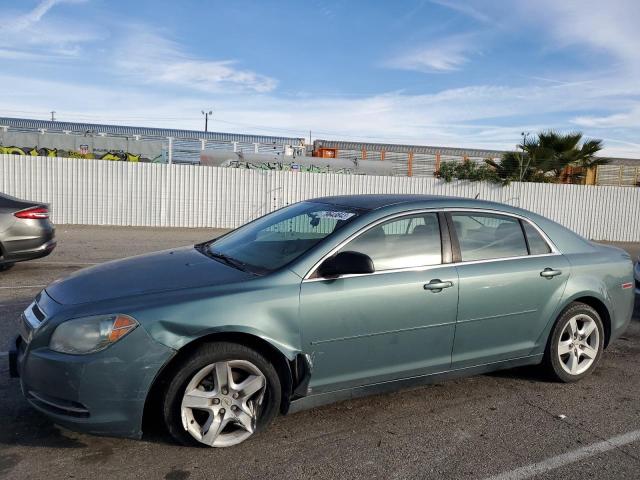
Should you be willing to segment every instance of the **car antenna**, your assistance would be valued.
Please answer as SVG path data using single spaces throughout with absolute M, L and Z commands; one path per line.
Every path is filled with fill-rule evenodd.
M 480 192 L 478 192 L 474 198 L 474 199 L 478 199 L 478 198 L 480 194 Z

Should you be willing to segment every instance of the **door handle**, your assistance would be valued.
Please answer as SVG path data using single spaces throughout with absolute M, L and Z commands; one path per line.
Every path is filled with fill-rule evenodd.
M 439 279 L 434 279 L 429 282 L 430 283 L 424 284 L 424 288 L 425 290 L 429 290 L 437 293 L 438 292 L 445 288 L 449 288 L 449 287 L 453 286 L 453 282 L 449 281 L 442 281 Z
M 540 272 L 540 276 L 549 279 L 562 274 L 562 271 L 553 269 L 551 268 L 545 268 L 544 270 Z

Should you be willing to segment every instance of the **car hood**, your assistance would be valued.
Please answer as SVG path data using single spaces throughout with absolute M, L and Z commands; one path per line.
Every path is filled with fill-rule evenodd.
M 250 278 L 252 274 L 235 269 L 206 256 L 193 247 L 182 247 L 109 262 L 77 271 L 68 277 L 54 282 L 46 287 L 47 294 L 57 302 L 63 304 L 78 304 L 173 290 L 227 284 Z

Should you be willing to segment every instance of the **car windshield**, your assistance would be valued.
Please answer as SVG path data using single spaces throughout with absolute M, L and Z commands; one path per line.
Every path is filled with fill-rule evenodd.
M 283 267 L 309 250 L 321 241 L 344 226 L 362 213 L 361 209 L 326 204 L 317 202 L 302 202 L 281 209 L 256 220 L 218 239 L 201 246 L 203 253 L 236 268 L 259 274 L 267 273 Z

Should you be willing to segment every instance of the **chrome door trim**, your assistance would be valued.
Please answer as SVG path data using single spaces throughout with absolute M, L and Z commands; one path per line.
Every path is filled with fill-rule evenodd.
M 531 225 L 542 237 L 549 247 L 552 253 L 560 253 L 558 249 L 545 232 L 527 217 L 509 212 L 504 212 L 496 210 L 482 209 L 465 208 L 445 207 L 440 210 L 444 212 L 463 212 L 486 213 L 496 215 L 510 216 L 524 221 Z
M 417 271 L 415 272 L 424 271 L 450 266 L 468 265 L 528 258 L 550 257 L 562 255 L 561 253 L 547 235 L 533 222 L 529 219 L 521 215 L 509 212 L 503 212 L 498 210 L 466 208 L 444 207 L 436 207 L 411 210 L 392 214 L 377 220 L 364 227 L 351 235 L 340 243 L 326 254 L 317 262 L 313 266 L 303 278 L 302 282 L 330 281 L 338 279 L 376 275 L 391 273 Z M 310 278 L 316 271 L 320 264 L 333 255 L 348 243 L 372 228 L 382 223 L 399 217 L 408 216 L 424 213 L 437 213 L 440 212 L 463 212 L 486 213 L 496 215 L 502 215 L 517 218 L 527 222 L 534 227 L 546 242 L 551 250 L 551 253 L 508 257 L 470 261 L 466 261 L 409 267 L 385 270 L 364 274 L 357 274 L 341 275 L 336 277 L 328 278 L 321 277 L 317 278 Z

